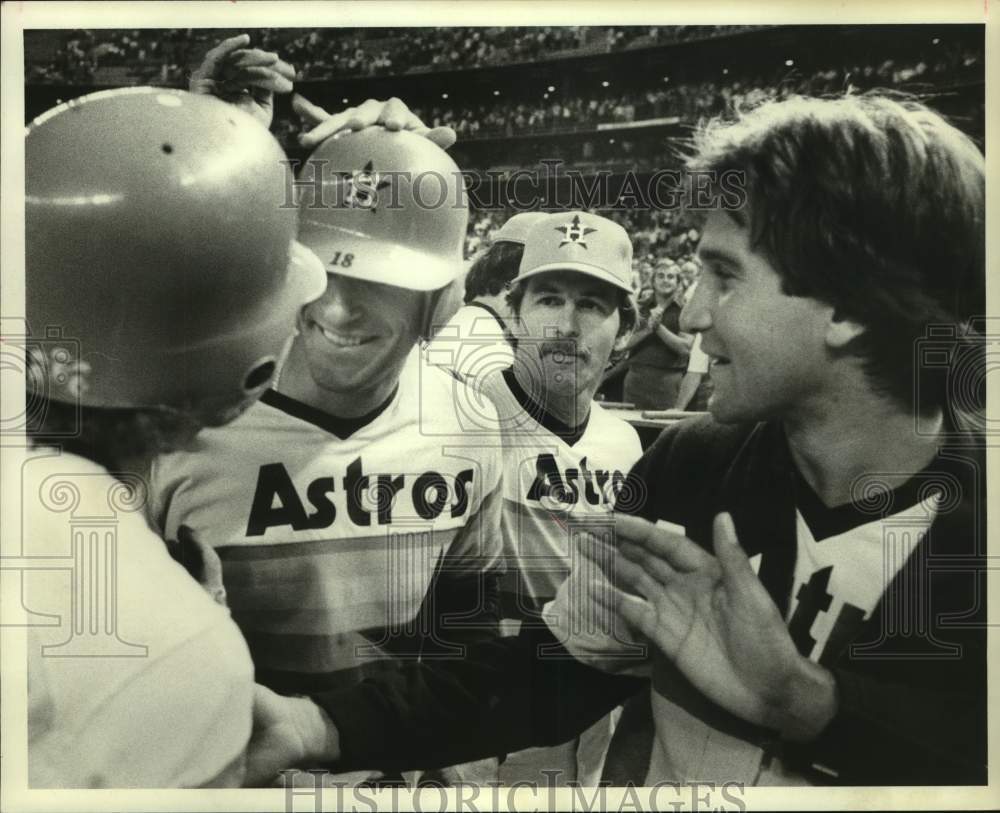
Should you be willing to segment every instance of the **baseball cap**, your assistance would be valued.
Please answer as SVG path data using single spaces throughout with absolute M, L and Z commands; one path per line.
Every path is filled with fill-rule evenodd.
M 570 270 L 590 275 L 631 293 L 631 275 L 632 245 L 627 233 L 620 225 L 604 217 L 584 212 L 571 211 L 546 215 L 544 219 L 531 226 L 525 238 L 525 248 L 519 268 L 518 281 L 547 271 Z
M 515 215 L 506 221 L 493 238 L 492 242 L 495 243 L 504 241 L 523 245 L 527 234 L 532 226 L 548 217 L 547 213 L 539 212 L 524 212 Z

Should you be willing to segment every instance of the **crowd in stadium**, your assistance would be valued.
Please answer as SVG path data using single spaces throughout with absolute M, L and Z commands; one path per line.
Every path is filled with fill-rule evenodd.
M 727 26 L 643 26 L 621 27 L 554 26 L 531 28 L 504 28 L 366 29 L 345 37 L 328 37 L 313 29 L 262 29 L 255 33 L 263 49 L 279 50 L 297 69 L 297 80 L 382 75 L 419 70 L 461 69 L 529 61 L 584 49 L 590 54 L 719 36 L 760 26 Z M 153 34 L 141 30 L 119 31 L 73 30 L 62 35 L 50 62 L 33 66 L 32 81 L 90 81 L 99 67 L 131 65 L 139 76 L 159 78 L 166 85 L 179 79 L 202 56 L 205 33 L 188 29 L 171 29 Z
M 793 93 L 814 94 L 842 91 L 849 88 L 891 87 L 922 82 L 941 82 L 982 71 L 981 57 L 967 52 L 934 62 L 920 61 L 902 64 L 888 58 L 878 65 L 854 65 L 833 67 L 801 77 L 789 63 L 769 76 L 744 77 L 730 82 L 709 81 L 670 84 L 669 77 L 663 77 L 661 87 L 598 98 L 593 93 L 564 100 L 551 98 L 547 91 L 538 103 L 492 101 L 471 107 L 435 107 L 420 112 L 428 122 L 451 125 L 463 137 L 588 129 L 599 123 L 624 123 L 671 116 L 693 119 L 706 115 L 729 113 L 767 98 L 783 98 Z

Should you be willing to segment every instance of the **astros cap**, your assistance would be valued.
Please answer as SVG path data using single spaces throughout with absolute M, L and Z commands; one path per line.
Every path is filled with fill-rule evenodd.
M 515 215 L 506 221 L 496 234 L 492 241 L 494 244 L 500 242 L 508 242 L 523 245 L 527 234 L 533 225 L 548 217 L 547 213 L 539 212 L 524 212 Z
M 606 218 L 584 212 L 572 211 L 547 215 L 544 219 L 531 226 L 525 239 L 525 248 L 516 280 L 520 281 L 548 271 L 571 270 L 590 275 L 631 293 L 631 275 L 632 245 L 626 232 L 620 225 Z

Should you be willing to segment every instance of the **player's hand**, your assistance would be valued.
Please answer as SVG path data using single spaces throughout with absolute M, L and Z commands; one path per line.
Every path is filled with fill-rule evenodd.
M 189 526 L 180 525 L 177 532 L 178 540 L 167 540 L 168 551 L 173 558 L 184 567 L 187 571 L 219 605 L 227 606 L 226 591 L 223 583 L 221 559 L 212 547 L 200 541 Z
M 339 759 L 339 738 L 335 727 L 325 713 L 308 698 L 282 696 L 263 686 L 254 684 L 253 731 L 247 747 L 245 786 L 263 787 L 279 783 L 282 770 L 332 763 Z
M 449 127 L 428 128 L 400 99 L 394 97 L 386 101 L 370 99 L 357 106 L 332 114 L 296 93 L 292 98 L 292 105 L 307 130 L 299 135 L 299 141 L 303 147 L 313 148 L 330 136 L 340 132 L 360 130 L 373 125 L 380 125 L 391 131 L 407 130 L 427 138 L 443 149 L 447 149 L 455 143 L 457 137 L 455 131 Z
M 249 47 L 250 35 L 242 34 L 223 41 L 209 51 L 191 77 L 189 85 L 190 92 L 213 95 L 251 114 L 266 127 L 270 127 L 273 116 L 273 98 L 275 93 L 284 94 L 292 92 L 295 70 L 275 53 Z
M 719 705 L 747 721 L 778 730 L 785 738 L 804 741 L 814 738 L 830 722 L 836 710 L 836 691 L 831 673 L 799 655 L 778 610 L 754 572 L 737 539 L 731 516 L 723 513 L 714 522 L 714 558 L 686 537 L 633 517 L 618 517 L 617 528 L 620 556 L 615 559 L 614 581 L 619 589 L 610 594 L 615 609 L 625 621 L 659 648 L 700 691 Z

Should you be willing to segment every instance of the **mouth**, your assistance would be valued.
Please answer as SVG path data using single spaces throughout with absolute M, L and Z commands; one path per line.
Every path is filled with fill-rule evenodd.
M 556 364 L 572 364 L 578 359 L 584 363 L 587 358 L 586 352 L 575 348 L 563 347 L 545 349 L 541 355 L 548 357 Z
M 374 336 L 354 333 L 343 333 L 331 330 L 316 322 L 311 323 L 323 337 L 332 345 L 339 348 L 351 348 L 360 347 L 373 341 L 378 337 Z
M 718 353 L 712 351 L 706 348 L 703 343 L 701 350 L 709 357 L 710 366 L 713 368 L 730 365 L 731 359 Z

